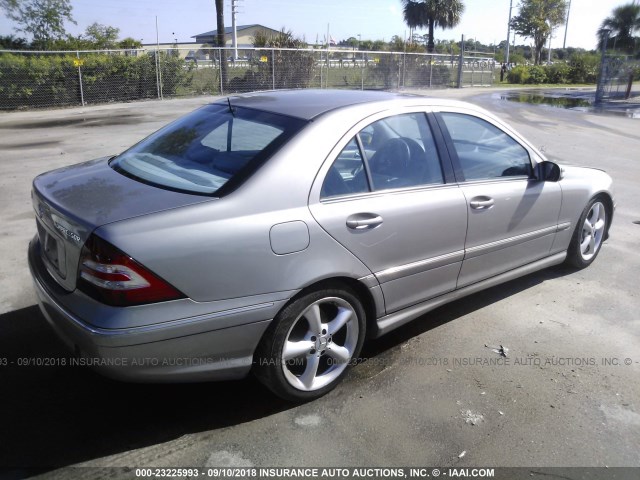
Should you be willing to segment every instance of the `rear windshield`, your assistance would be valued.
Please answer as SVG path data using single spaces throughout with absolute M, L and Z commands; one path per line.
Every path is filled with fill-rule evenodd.
M 258 169 L 275 151 L 305 125 L 304 121 L 294 118 L 251 109 L 234 107 L 232 112 L 228 105 L 213 104 L 202 108 L 183 117 L 160 130 L 112 160 L 110 164 L 112 168 L 134 179 L 160 187 L 183 192 L 219 196 L 232 189 Z

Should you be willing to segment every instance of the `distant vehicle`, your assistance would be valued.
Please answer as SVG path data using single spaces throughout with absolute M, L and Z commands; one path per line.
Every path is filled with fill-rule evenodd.
M 378 337 L 450 301 L 563 261 L 582 269 L 593 262 L 607 236 L 615 208 L 610 176 L 597 169 L 562 166 L 549 161 L 519 134 L 485 110 L 466 103 L 379 92 L 299 90 L 256 93 L 221 99 L 176 121 L 121 154 L 48 172 L 34 179 L 32 196 L 38 231 L 29 248 L 29 262 L 42 312 L 57 332 L 79 355 L 100 359 L 95 366 L 106 375 L 125 380 L 161 382 L 218 380 L 244 377 L 252 371 L 277 395 L 296 402 L 316 398 L 335 387 L 358 356 L 366 338 Z

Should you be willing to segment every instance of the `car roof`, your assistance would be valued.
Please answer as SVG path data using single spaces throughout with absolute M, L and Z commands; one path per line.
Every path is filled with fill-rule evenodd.
M 346 107 L 366 103 L 390 102 L 405 99 L 425 98 L 414 95 L 381 91 L 335 90 L 321 89 L 302 89 L 300 90 L 289 90 L 267 91 L 236 95 L 216 101 L 215 104 L 225 104 L 229 101 L 234 106 L 257 109 L 274 113 L 296 117 L 306 120 L 311 120 L 325 113 Z

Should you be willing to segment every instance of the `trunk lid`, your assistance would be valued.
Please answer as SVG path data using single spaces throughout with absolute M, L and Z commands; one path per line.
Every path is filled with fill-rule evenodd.
M 53 278 L 67 291 L 75 290 L 79 259 L 83 245 L 93 230 L 100 226 L 134 217 L 212 200 L 211 197 L 174 192 L 151 186 L 127 177 L 113 170 L 108 164 L 109 157 L 46 172 L 33 180 L 32 198 L 43 260 Z

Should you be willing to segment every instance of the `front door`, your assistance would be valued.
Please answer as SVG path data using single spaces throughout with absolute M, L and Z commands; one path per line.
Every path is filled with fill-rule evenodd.
M 337 147 L 333 156 L 321 172 L 310 196 L 310 210 L 315 219 L 332 237 L 359 258 L 374 274 L 381 285 L 387 314 L 455 289 L 464 251 L 464 243 L 467 225 L 466 200 L 456 182 L 446 184 L 435 143 L 425 113 L 418 112 L 384 117 L 360 129 L 356 128 L 353 136 Z
M 464 113 L 442 112 L 439 118 L 453 146 L 452 159 L 456 167 L 458 180 L 467 202 L 468 224 L 465 246 L 465 255 L 457 287 L 463 287 L 548 256 L 555 236 L 561 203 L 561 189 L 557 183 L 534 180 L 529 150 L 509 134 L 487 119 Z

